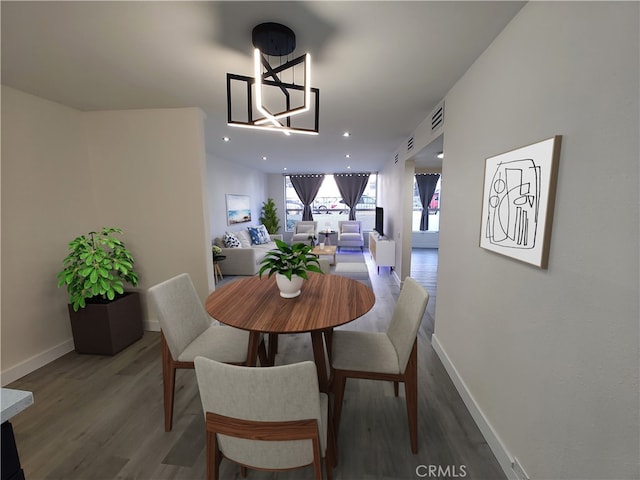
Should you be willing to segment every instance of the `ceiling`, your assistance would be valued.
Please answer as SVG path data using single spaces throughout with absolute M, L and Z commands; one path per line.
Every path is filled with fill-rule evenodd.
M 337 1 L 305 2 L 205 2 L 101 2 L 15 2 L 1 1 L 1 72 L 2 84 L 81 110 L 199 107 L 206 113 L 206 151 L 213 156 L 271 173 L 325 173 L 380 170 L 525 3 L 519 2 Z M 251 30 L 256 24 L 270 21 L 285 24 L 296 33 L 295 57 L 307 52 L 312 56 L 312 86 L 320 89 L 319 135 L 314 137 L 231 128 L 226 123 L 226 72 L 252 76 L 252 55 Z M 434 145 L 416 156 L 418 166 L 433 166 L 439 164 L 432 154 L 442 146 Z

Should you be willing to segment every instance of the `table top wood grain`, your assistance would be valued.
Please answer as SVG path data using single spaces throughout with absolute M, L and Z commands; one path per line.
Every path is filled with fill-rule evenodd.
M 375 296 L 370 287 L 356 280 L 336 275 L 308 272 L 308 280 L 304 280 L 299 297 L 288 299 L 280 297 L 274 274 L 271 278 L 254 276 L 232 282 L 217 289 L 208 296 L 205 306 L 208 313 L 215 319 L 223 323 L 240 329 L 270 333 L 298 333 L 325 330 L 353 321 L 368 312 L 375 304 Z

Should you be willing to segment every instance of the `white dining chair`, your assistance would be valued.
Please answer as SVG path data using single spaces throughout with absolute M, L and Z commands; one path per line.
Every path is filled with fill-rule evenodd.
M 201 303 L 194 286 L 188 274 L 183 273 L 154 286 L 148 290 L 150 302 L 155 309 L 161 329 L 161 345 L 164 399 L 165 431 L 170 431 L 172 427 L 176 369 L 193 369 L 195 356 L 201 356 L 232 364 L 244 364 L 247 360 L 249 333 L 245 331 L 228 326 L 215 325 Z M 268 363 L 264 342 L 261 341 L 259 348 L 260 361 L 264 365 Z
M 221 460 L 226 458 L 240 465 L 244 477 L 248 468 L 277 471 L 293 469 L 313 465 L 316 480 L 322 480 L 321 457 L 325 459 L 325 468 L 327 479 L 331 479 L 336 456 L 332 424 L 329 417 L 328 395 L 319 392 L 315 363 L 310 361 L 280 366 L 257 368 L 228 365 L 198 356 L 195 360 L 196 373 L 206 424 L 206 464 L 208 480 L 218 480 Z
M 412 453 L 418 453 L 417 429 L 418 409 L 417 354 L 417 333 L 429 299 L 429 293 L 412 278 L 407 277 L 404 281 L 390 324 L 386 332 L 375 332 L 336 330 L 332 333 L 331 350 L 331 363 L 333 375 L 334 401 L 334 415 L 335 431 L 338 432 L 345 387 L 347 378 L 352 378 L 394 381 L 394 393 L 398 397 L 398 382 L 404 382 Z

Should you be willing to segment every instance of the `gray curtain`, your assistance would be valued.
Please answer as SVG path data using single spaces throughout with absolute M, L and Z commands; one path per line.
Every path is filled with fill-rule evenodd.
M 293 187 L 304 206 L 302 220 L 305 221 L 312 221 L 313 219 L 311 205 L 315 199 L 315 198 L 324 179 L 324 175 L 315 174 L 311 175 L 291 175 L 290 179 Z
M 349 220 L 356 220 L 356 206 L 366 187 L 369 177 L 369 173 L 357 173 L 355 174 L 334 174 L 334 178 L 343 200 L 350 209 L 349 216 Z
M 440 174 L 416 174 L 415 176 L 422 208 L 423 208 L 421 216 L 420 227 L 420 231 L 424 231 L 428 230 L 428 206 L 433 197 L 437 183 L 440 177 Z

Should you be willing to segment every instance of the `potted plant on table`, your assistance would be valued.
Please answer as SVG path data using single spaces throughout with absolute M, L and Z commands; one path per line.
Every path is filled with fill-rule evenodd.
M 276 282 L 280 291 L 280 295 L 285 298 L 292 298 L 298 296 L 301 292 L 301 288 L 303 280 L 307 279 L 307 271 L 323 273 L 319 265 L 318 257 L 311 253 L 312 246 L 302 243 L 296 243 L 290 246 L 282 240 L 275 239 L 277 248 L 268 252 L 264 259 L 261 262 L 262 266 L 259 272 L 259 276 L 268 271 L 268 277 L 276 273 Z
M 124 286 L 126 282 L 134 286 L 138 286 L 138 275 L 133 269 L 134 260 L 131 253 L 116 235 L 123 232 L 118 228 L 103 228 L 102 230 L 77 237 L 68 244 L 69 253 L 63 261 L 63 268 L 57 275 L 59 287 L 66 286 L 69 296 L 69 312 L 75 348 L 78 353 L 108 354 L 112 355 L 123 349 L 142 337 L 143 331 L 141 306 L 138 292 L 124 292 Z

